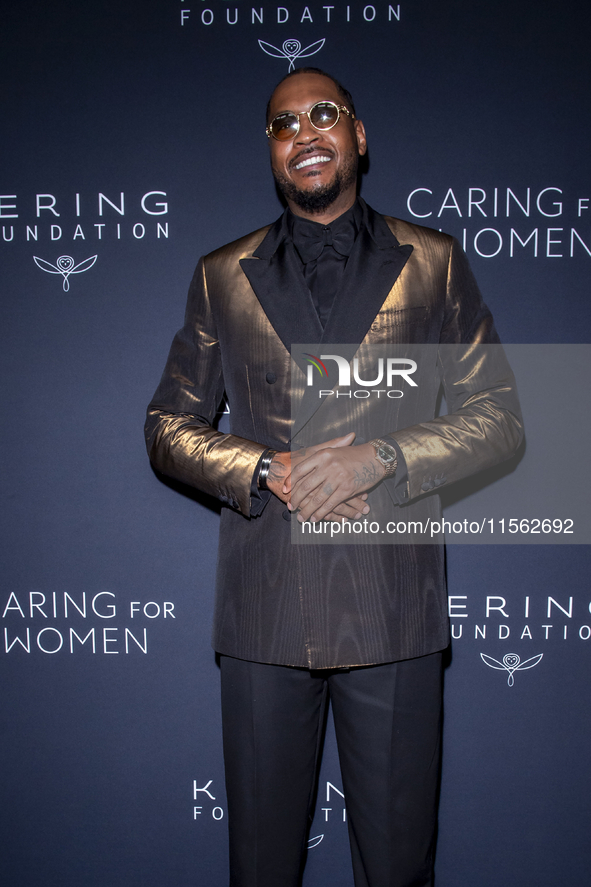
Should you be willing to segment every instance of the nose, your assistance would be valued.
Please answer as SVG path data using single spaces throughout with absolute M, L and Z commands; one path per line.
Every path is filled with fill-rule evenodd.
M 306 113 L 301 113 L 299 117 L 300 127 L 299 131 L 294 140 L 295 144 L 303 144 L 301 145 L 309 144 L 314 141 L 318 140 L 319 136 L 318 132 L 311 124 Z

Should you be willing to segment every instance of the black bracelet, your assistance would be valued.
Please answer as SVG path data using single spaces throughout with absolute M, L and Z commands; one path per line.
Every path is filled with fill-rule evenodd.
M 277 452 L 277 451 L 269 448 L 269 449 L 265 451 L 260 463 L 258 479 L 257 483 L 260 490 L 269 490 L 266 482 L 272 461 Z

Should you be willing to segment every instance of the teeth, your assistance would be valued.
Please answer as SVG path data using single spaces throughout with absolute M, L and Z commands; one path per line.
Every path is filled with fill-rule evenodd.
M 302 161 L 295 166 L 296 170 L 318 163 L 322 162 L 328 162 L 332 159 L 327 156 L 322 156 L 316 155 Z

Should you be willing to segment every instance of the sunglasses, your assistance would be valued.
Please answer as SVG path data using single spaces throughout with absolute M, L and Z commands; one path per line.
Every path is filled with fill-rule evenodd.
M 276 140 L 283 141 L 292 140 L 300 131 L 300 116 L 305 113 L 310 123 L 317 131 L 326 131 L 332 129 L 339 121 L 341 111 L 346 113 L 353 121 L 356 117 L 343 105 L 338 105 L 331 101 L 322 101 L 313 105 L 309 111 L 296 112 L 286 111 L 277 115 L 266 128 L 267 137 L 273 136 Z

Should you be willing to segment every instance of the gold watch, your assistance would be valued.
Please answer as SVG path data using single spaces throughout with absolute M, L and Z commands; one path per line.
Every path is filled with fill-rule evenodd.
M 390 478 L 396 473 L 397 465 L 397 454 L 396 450 L 393 446 L 382 439 L 375 439 L 369 442 L 375 449 L 375 454 L 378 461 L 384 466 L 385 470 L 384 479 Z

